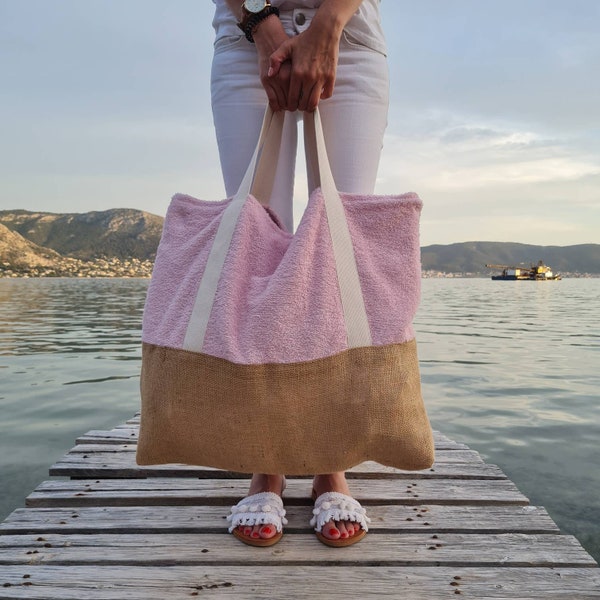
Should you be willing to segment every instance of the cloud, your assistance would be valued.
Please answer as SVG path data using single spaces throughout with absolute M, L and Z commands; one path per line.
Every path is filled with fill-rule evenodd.
M 600 3 L 587 0 L 506 0 L 502 2 L 385 0 L 381 5 L 388 40 L 391 81 L 391 103 L 377 193 L 419 192 L 424 200 L 423 239 L 429 243 L 482 239 L 565 244 L 600 240 L 600 78 L 592 76 L 600 58 L 600 38 L 597 34 Z M 171 193 L 181 191 L 208 199 L 220 199 L 224 195 L 211 117 L 209 84 L 212 50 L 211 1 L 183 0 L 175 4 L 157 0 L 59 0 L 3 3 L 0 25 L 0 68 L 4 74 L 0 101 L 3 137 L 0 146 L 0 204 L 5 208 L 20 207 L 41 210 L 99 210 L 120 205 L 141 208 L 163 215 Z M 298 160 L 295 213 L 298 221 L 306 200 L 303 159 Z
M 524 184 L 573 180 L 600 174 L 600 153 L 593 154 L 578 149 L 576 140 L 569 139 L 547 138 L 535 131 L 510 129 L 509 125 L 498 129 L 495 124 L 481 124 L 479 120 L 474 122 L 455 114 L 450 114 L 444 119 L 424 119 L 421 130 L 422 134 L 418 134 L 418 118 L 412 118 L 407 137 L 392 133 L 387 136 L 380 171 L 380 186 L 385 190 L 402 178 L 408 177 L 412 184 L 420 182 L 429 188 L 439 190 L 476 189 L 492 186 L 507 188 Z M 401 130 L 401 124 L 395 130 Z
M 600 152 L 595 151 L 594 144 L 581 143 L 578 137 L 550 136 L 532 126 L 516 126 L 511 122 L 502 123 L 498 118 L 487 121 L 479 117 L 438 110 L 429 112 L 407 114 L 403 122 L 395 122 L 394 132 L 389 132 L 385 141 L 377 188 L 379 193 L 397 193 L 410 190 L 417 191 L 425 201 L 422 224 L 423 243 L 448 243 L 475 239 L 497 241 L 519 241 L 525 243 L 543 243 L 570 244 L 600 241 Z M 406 135 L 398 134 L 406 123 Z

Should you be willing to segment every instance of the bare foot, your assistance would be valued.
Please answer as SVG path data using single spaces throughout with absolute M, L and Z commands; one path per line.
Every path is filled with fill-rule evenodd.
M 335 473 L 322 475 L 316 475 L 313 482 L 313 486 L 317 497 L 326 492 L 337 492 L 352 496 L 351 495 L 344 472 L 339 472 Z M 351 538 L 362 529 L 359 524 L 351 521 L 335 521 L 331 520 L 324 524 L 322 531 L 323 536 L 333 540 Z
M 285 477 L 281 475 L 253 474 L 250 485 L 248 496 L 262 492 L 272 492 L 281 496 L 283 490 Z M 247 526 L 238 526 L 237 531 L 244 536 L 255 539 L 261 538 L 266 539 L 272 538 L 277 532 L 275 526 L 270 524 Z

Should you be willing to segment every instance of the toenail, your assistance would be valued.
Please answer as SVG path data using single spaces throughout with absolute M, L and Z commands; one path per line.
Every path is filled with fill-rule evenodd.
M 269 535 L 271 533 L 271 529 L 270 527 L 266 527 L 262 529 L 263 533 Z
M 258 538 L 260 537 L 258 532 L 252 532 L 251 537 L 254 538 Z
M 346 532 L 344 532 L 339 535 L 343 538 L 347 538 L 348 537 L 348 533 Z

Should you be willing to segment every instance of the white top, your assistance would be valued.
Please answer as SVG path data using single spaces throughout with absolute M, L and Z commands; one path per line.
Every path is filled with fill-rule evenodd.
M 350 20 L 344 29 L 349 36 L 358 42 L 382 54 L 386 54 L 386 47 L 384 35 L 381 23 L 379 8 L 380 0 L 363 0 L 359 8 Z M 225 0 L 213 0 L 216 6 L 213 22 L 217 40 L 225 36 L 238 36 L 242 34 L 236 24 L 236 19 L 226 4 Z M 284 26 L 287 21 L 291 22 L 292 15 L 303 9 L 313 11 L 320 6 L 323 0 L 271 0 L 271 4 L 279 8 Z

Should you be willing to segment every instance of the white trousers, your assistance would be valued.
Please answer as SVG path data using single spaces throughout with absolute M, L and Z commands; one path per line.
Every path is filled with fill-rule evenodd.
M 384 55 L 358 43 L 344 32 L 341 40 L 334 95 L 319 104 L 329 160 L 338 190 L 351 193 L 372 194 L 374 190 L 385 128 L 387 124 L 389 89 L 387 61 Z M 258 61 L 255 47 L 241 35 L 221 38 L 215 44 L 211 81 L 212 108 L 221 164 L 227 197 L 234 195 L 240 184 L 257 142 L 264 112 L 267 104 L 267 97 L 259 78 Z M 297 140 L 297 123 L 301 114 L 288 112 L 285 117 L 283 138 L 270 205 L 288 230 L 293 231 L 293 195 Z M 280 17 L 288 35 L 296 35 L 307 28 L 314 11 L 303 10 L 304 21 L 298 25 L 295 11 L 282 11 Z M 309 172 L 309 191 L 315 187 Z

